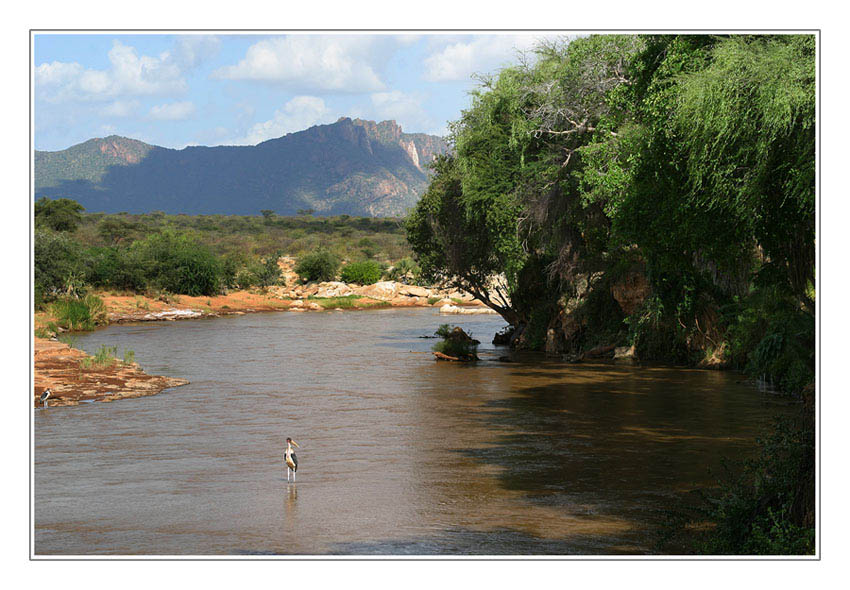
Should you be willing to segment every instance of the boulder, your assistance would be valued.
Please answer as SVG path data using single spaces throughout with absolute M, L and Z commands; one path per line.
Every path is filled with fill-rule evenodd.
M 499 331 L 495 334 L 493 339 L 492 344 L 496 345 L 505 346 L 510 344 L 513 335 L 516 327 L 509 325 Z
M 319 288 L 319 284 L 311 284 L 301 288 L 300 295 L 302 297 L 306 297 L 315 296 L 318 292 Z
M 399 294 L 411 297 L 422 297 L 427 298 L 432 296 L 432 291 L 429 289 L 423 287 L 410 285 L 400 285 L 398 289 Z
M 371 285 L 367 285 L 353 289 L 353 293 L 359 295 L 383 301 L 390 301 L 398 295 L 398 283 L 391 281 L 382 281 Z
M 618 362 L 634 362 L 636 359 L 635 350 L 635 346 L 624 346 L 622 347 L 616 347 L 614 350 L 614 360 Z
M 333 281 L 335 282 L 323 282 L 318 285 L 318 289 L 315 295 L 316 297 L 325 298 L 338 297 L 350 295 L 354 293 L 354 290 L 346 283 Z

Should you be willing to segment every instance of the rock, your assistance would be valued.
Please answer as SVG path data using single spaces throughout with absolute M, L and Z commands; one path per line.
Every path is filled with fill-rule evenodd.
M 611 292 L 613 297 L 626 315 L 631 315 L 638 310 L 650 293 L 651 289 L 644 273 L 636 270 L 627 273 L 618 281 L 612 285 Z
M 495 314 L 496 312 L 489 308 L 465 308 L 449 304 L 445 304 L 440 309 L 440 314 L 461 314 L 466 315 L 489 314 Z
M 289 307 L 297 309 L 301 308 L 305 308 L 304 307 L 305 304 L 303 300 L 296 300 L 291 303 Z
M 355 294 L 383 301 L 390 301 L 398 295 L 398 283 L 391 281 L 382 281 L 371 285 L 367 285 L 355 288 L 352 292 Z
M 544 349 L 545 354 L 549 356 L 555 356 L 561 353 L 561 348 L 557 333 L 552 327 L 547 330 Z
M 318 285 L 318 289 L 314 296 L 324 298 L 338 297 L 350 295 L 354 293 L 352 287 L 345 283 L 341 282 L 323 282 Z
M 502 346 L 509 345 L 512 337 L 515 331 L 514 326 L 508 325 L 495 334 L 493 339 L 492 344 Z
M 318 292 L 319 288 L 319 284 L 311 284 L 306 286 L 302 287 L 301 292 L 301 297 L 307 298 L 305 297 L 315 296 Z
M 614 360 L 618 362 L 634 362 L 636 359 L 635 350 L 635 346 L 624 346 L 622 347 L 616 347 L 614 350 Z
M 583 355 L 584 358 L 596 358 L 611 357 L 616 347 L 612 345 L 604 346 L 598 346 L 588 351 L 586 351 Z
M 172 310 L 169 310 L 158 312 L 147 313 L 142 319 L 149 320 L 168 320 L 172 321 L 176 319 L 187 319 L 200 317 L 204 314 L 200 311 L 185 309 L 176 309 Z
M 427 298 L 432 296 L 432 291 L 429 289 L 423 287 L 410 285 L 401 285 L 398 289 L 398 293 L 402 295 L 413 297 L 422 297 Z
M 317 311 L 323 309 L 322 306 L 317 303 L 313 302 L 310 302 L 307 306 L 308 309 Z

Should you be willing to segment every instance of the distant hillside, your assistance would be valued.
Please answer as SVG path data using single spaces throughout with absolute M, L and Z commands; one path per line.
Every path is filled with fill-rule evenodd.
M 341 117 L 335 124 L 317 126 L 252 146 L 189 147 L 177 151 L 118 136 L 93 139 L 59 152 L 35 152 L 35 197 L 67 197 L 78 201 L 89 211 L 142 213 L 159 210 L 169 213 L 204 214 L 256 214 L 266 208 L 283 215 L 294 214 L 300 209 L 312 209 L 320 215 L 400 216 L 417 201 L 427 185 L 426 165 L 438 154 L 447 151 L 447 143 L 440 137 L 423 134 L 407 134 L 393 121 L 375 122 Z

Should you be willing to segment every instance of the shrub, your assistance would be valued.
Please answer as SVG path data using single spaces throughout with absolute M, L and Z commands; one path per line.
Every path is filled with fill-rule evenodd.
M 387 274 L 387 277 L 391 280 L 403 282 L 411 282 L 415 283 L 419 281 L 421 270 L 418 264 L 410 257 L 405 257 L 398 261 Z
M 179 234 L 173 231 L 164 231 L 149 237 L 142 242 L 134 244 L 139 250 L 142 262 L 149 270 L 154 286 L 170 292 L 193 296 L 217 294 L 220 290 L 223 274 L 222 264 L 209 248 L 184 234 Z
M 340 264 L 338 258 L 325 249 L 322 249 L 306 255 L 301 258 L 295 268 L 295 271 L 304 282 L 319 281 L 330 281 L 335 278 Z
M 730 353 L 734 365 L 743 369 L 753 377 L 769 379 L 780 391 L 797 394 L 815 378 L 815 318 L 813 314 L 797 306 L 789 296 L 776 289 L 768 288 L 758 288 L 748 297 L 730 307 L 726 312 L 730 327 L 727 335 L 730 345 Z
M 51 312 L 57 319 L 58 325 L 65 329 L 76 330 L 90 330 L 107 322 L 107 314 L 105 304 L 98 296 L 88 295 L 81 299 L 69 297 L 62 298 L 53 303 L 51 307 Z
M 443 340 L 434 344 L 432 350 L 446 355 L 464 360 L 477 360 L 477 349 L 478 341 L 473 339 L 468 335 L 459 327 L 453 327 L 448 324 L 443 324 L 435 331 L 435 335 L 441 337 Z
M 91 248 L 88 252 L 86 280 L 92 285 L 98 287 L 134 291 L 141 291 L 145 289 L 147 281 L 145 268 L 136 251 L 125 248 L 104 247 L 102 248 Z
M 78 244 L 65 235 L 51 230 L 37 229 L 34 233 L 34 248 L 33 252 L 34 274 L 34 286 L 36 294 L 36 301 L 49 301 L 57 296 L 63 289 L 69 276 L 81 272 L 81 250 Z
M 814 408 L 803 408 L 798 419 L 780 419 L 770 437 L 759 441 L 761 453 L 758 457 L 746 462 L 742 475 L 729 474 L 719 496 L 710 499 L 712 506 L 709 516 L 717 525 L 702 547 L 703 552 L 714 554 L 785 555 L 813 554 L 815 546 L 814 509 L 815 488 L 814 477 L 815 455 Z
M 341 280 L 347 283 L 356 283 L 362 285 L 370 285 L 380 280 L 382 273 L 381 268 L 378 262 L 371 260 L 365 260 L 363 261 L 351 263 L 343 267 L 341 274 Z
M 256 277 L 256 284 L 262 287 L 265 287 L 277 284 L 281 276 L 282 272 L 278 264 L 278 260 L 282 254 L 277 253 L 267 257 L 264 261 L 256 263 L 250 266 L 250 270 Z

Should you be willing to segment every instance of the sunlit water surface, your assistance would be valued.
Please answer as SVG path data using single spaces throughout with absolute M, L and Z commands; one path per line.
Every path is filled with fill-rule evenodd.
M 438 554 L 477 555 L 544 554 L 606 554 L 676 552 L 677 547 L 658 545 L 658 532 L 688 492 L 713 483 L 721 472 L 721 457 L 739 458 L 752 452 L 754 441 L 783 407 L 733 373 L 601 364 L 569 364 L 537 357 L 498 362 L 508 351 L 488 344 L 503 322 L 496 316 L 440 317 L 431 309 L 395 309 L 364 312 L 266 313 L 220 319 L 110 327 L 78 338 L 77 345 L 92 353 L 103 343 L 131 350 L 147 372 L 187 378 L 192 384 L 150 397 L 35 411 L 35 554 L 110 555 Z M 421 339 L 449 320 L 480 338 L 482 363 L 467 365 L 434 361 L 429 351 L 435 340 Z M 282 457 L 287 435 L 300 442 L 297 483 L 287 483 Z

